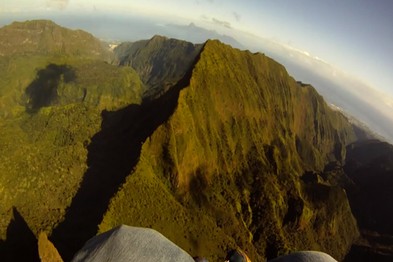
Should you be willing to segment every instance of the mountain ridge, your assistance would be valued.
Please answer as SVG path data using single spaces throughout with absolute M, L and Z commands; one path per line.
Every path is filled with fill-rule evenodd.
M 307 168 L 323 171 L 324 167 L 321 163 L 333 159 L 341 161 L 346 148 L 340 148 L 338 154 L 329 155 L 335 150 L 336 144 L 325 143 L 331 139 L 350 143 L 354 137 L 349 124 L 345 132 L 334 134 L 325 131 L 320 127 L 332 120 L 338 131 L 346 119 L 340 114 L 330 112 L 329 108 L 311 87 L 300 88 L 287 74 L 283 66 L 260 54 L 238 51 L 216 41 L 209 40 L 205 43 L 198 61 L 193 69 L 189 85 L 181 90 L 176 109 L 167 122 L 160 126 L 143 145 L 139 163 L 112 201 L 100 227 L 100 232 L 122 223 L 156 228 L 193 255 L 206 255 L 214 260 L 223 255 L 223 238 L 233 247 L 237 245 L 246 250 L 255 261 L 264 257 L 273 258 L 297 242 L 324 243 L 330 246 L 330 253 L 339 258 L 343 257 L 351 242 L 357 236 L 356 227 L 343 191 L 330 185 L 300 184 L 299 178 Z M 296 131 L 301 137 L 307 116 L 299 98 L 307 100 L 313 97 L 310 115 L 318 114 L 322 111 L 333 115 L 312 126 L 315 133 L 310 132 L 317 145 L 308 149 L 312 152 L 318 148 L 322 151 L 312 159 L 303 162 L 297 154 L 295 135 L 287 130 L 297 125 Z M 324 226 L 331 219 L 341 220 L 333 228 L 334 239 L 312 240 L 295 233 L 299 229 L 306 230 L 312 223 L 323 236 Z M 328 210 L 338 210 L 330 214 L 318 205 L 319 200 L 313 196 L 319 190 L 325 191 L 324 201 L 328 202 L 335 198 L 343 205 L 338 208 L 330 205 Z M 162 223 L 157 217 L 157 209 L 162 221 L 177 221 L 177 235 L 174 234 L 172 226 Z M 298 102 L 299 106 L 297 120 L 292 122 L 296 115 L 291 108 L 293 102 Z M 146 194 L 161 201 L 157 203 L 138 197 Z M 196 245 L 190 244 L 186 239 L 197 234 Z M 191 223 L 195 219 L 204 225 L 196 229 Z M 321 224 L 314 219 L 320 216 L 327 220 Z M 342 230 L 348 235 L 342 239 L 338 236 Z M 262 221 L 269 216 L 272 224 Z M 161 191 L 166 192 L 160 197 L 154 196 Z M 149 214 L 143 220 L 138 214 Z M 260 210 L 261 205 L 270 211 Z M 161 205 L 166 207 L 169 211 L 162 210 Z M 346 225 L 346 229 L 334 228 Z M 338 249 L 333 251 L 334 241 Z M 281 183 L 285 183 L 288 187 L 282 187 Z M 322 249 L 321 245 L 312 248 Z M 276 198 L 282 199 L 276 204 Z M 215 228 L 214 223 L 221 226 Z M 272 97 L 280 98 L 273 101 Z M 235 212 L 239 217 L 232 216 Z M 263 188 L 260 193 L 257 188 Z
M 104 59 L 110 59 L 110 52 L 105 48 L 103 44 L 92 35 L 82 30 L 71 30 L 60 26 L 49 20 L 31 20 L 33 21 L 19 22 L 15 22 L 9 25 L 0 28 L 0 49 L 1 51 L 0 56 L 5 56 L 19 54 L 30 54 L 34 53 L 47 54 L 65 54 Z

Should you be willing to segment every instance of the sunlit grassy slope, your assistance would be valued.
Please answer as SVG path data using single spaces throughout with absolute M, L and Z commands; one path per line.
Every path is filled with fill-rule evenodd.
M 284 67 L 264 55 L 236 50 L 217 41 L 208 41 L 203 48 L 198 61 L 192 69 L 189 85 L 181 90 L 175 111 L 143 144 L 139 162 L 111 203 L 100 226 L 101 232 L 120 224 L 154 227 L 193 255 L 207 256 L 213 260 L 223 259 L 226 249 L 237 245 L 246 250 L 255 262 L 265 257 L 271 258 L 290 250 L 305 249 L 323 250 L 341 260 L 357 234 L 356 223 L 351 213 L 345 193 L 342 189 L 315 174 L 316 180 L 303 182 L 305 173 L 322 172 L 328 163 L 339 166 L 345 154 L 345 146 L 356 139 L 351 126 L 340 113 L 332 111 L 311 86 L 300 85 L 288 75 Z M 334 171 L 325 171 L 324 178 L 337 176 Z

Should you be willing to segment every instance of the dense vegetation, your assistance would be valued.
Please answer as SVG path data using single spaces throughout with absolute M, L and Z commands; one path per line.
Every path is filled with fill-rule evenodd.
M 51 231 L 55 224 L 64 217 L 66 207 L 70 205 L 72 199 L 79 187 L 80 182 L 86 169 L 87 147 L 91 138 L 100 128 L 102 110 L 111 110 L 118 109 L 132 103 L 140 103 L 143 85 L 135 71 L 130 68 L 119 68 L 103 61 L 106 51 L 100 42 L 87 33 L 65 29 L 47 21 L 22 23 L 17 23 L 1 29 L 0 34 L 7 37 L 2 39 L 2 44 L 8 39 L 10 47 L 11 39 L 21 37 L 31 37 L 27 33 L 34 24 L 34 30 L 42 31 L 42 37 L 46 37 L 46 31 L 54 31 L 61 35 L 65 35 L 63 46 L 77 46 L 80 56 L 65 52 L 58 53 L 57 50 L 46 49 L 47 54 L 43 54 L 41 48 L 30 49 L 28 54 L 24 47 L 14 47 L 13 51 L 1 49 L 5 55 L 0 57 L 0 120 L 0 198 L 2 199 L 0 207 L 0 234 L 3 239 L 11 216 L 12 207 L 16 207 L 27 221 L 33 231 L 37 233 L 41 230 Z M 91 47 L 99 44 L 102 55 L 98 54 L 90 55 Z M 46 43 L 50 40 L 32 39 Z M 77 39 L 87 36 L 85 40 Z M 32 48 L 30 44 L 25 47 Z M 54 40 L 59 40 L 55 35 Z
M 46 232 L 66 261 L 91 237 L 120 224 L 155 228 L 191 254 L 208 257 L 211 261 L 222 260 L 227 248 L 242 247 L 254 262 L 299 249 L 323 250 L 342 260 L 359 234 L 344 187 L 351 193 L 349 200 L 358 199 L 355 174 L 365 167 L 355 162 L 365 154 L 350 154 L 352 162 L 345 164 L 348 153 L 357 152 L 355 147 L 346 147 L 356 141 L 358 132 L 341 113 L 331 110 L 312 86 L 299 83 L 289 76 L 283 66 L 263 55 L 237 50 L 216 41 L 208 41 L 202 46 L 157 36 L 150 40 L 120 44 L 112 55 L 104 45 L 88 33 L 62 28 L 49 21 L 29 21 L 0 28 L 0 199 L 0 256 L 12 261 L 20 248 L 37 258 L 37 249 L 31 248 L 40 232 Z M 385 154 L 380 168 L 388 172 L 392 168 L 382 163 L 392 160 Z M 364 216 L 364 210 L 357 209 L 355 215 Z M 368 220 L 359 220 L 361 225 L 368 225 Z

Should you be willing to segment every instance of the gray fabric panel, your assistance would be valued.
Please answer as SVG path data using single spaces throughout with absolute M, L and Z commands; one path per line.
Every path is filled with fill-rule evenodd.
M 193 258 L 187 253 L 158 232 L 154 230 L 146 228 L 139 228 L 122 225 L 109 231 L 94 237 L 87 242 L 81 250 L 77 252 L 72 261 L 73 262 L 101 262 L 116 261 L 120 262 L 124 261 L 145 261 L 149 262 L 160 261 L 175 261 L 194 262 Z
M 338 262 L 329 255 L 325 253 L 316 251 L 301 251 L 303 252 L 298 252 L 283 256 L 276 258 L 272 260 L 269 260 L 269 262 Z

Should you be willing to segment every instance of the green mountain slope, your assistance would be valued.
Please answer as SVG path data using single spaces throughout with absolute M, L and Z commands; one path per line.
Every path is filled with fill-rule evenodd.
M 117 110 L 127 105 L 140 103 L 143 85 L 134 69 L 111 65 L 104 61 L 105 51 L 100 42 L 89 34 L 81 31 L 73 31 L 60 27 L 49 21 L 31 21 L 23 23 L 15 23 L 0 29 L 0 34 L 11 38 L 1 38 L 0 52 L 8 55 L 0 56 L 0 157 L 0 169 L 0 238 L 5 239 L 8 224 L 12 216 L 12 209 L 16 208 L 36 235 L 42 230 L 49 232 L 64 216 L 65 210 L 78 190 L 80 183 L 87 168 L 87 147 L 92 136 L 100 130 L 102 110 Z M 18 45 L 18 39 L 31 36 L 38 44 Z M 66 46 L 65 50 L 56 48 L 61 41 Z M 8 49 L 13 41 L 17 41 L 12 50 Z
M 341 260 L 357 234 L 356 225 L 343 189 L 323 181 L 305 183 L 300 179 L 307 170 L 322 171 L 329 162 L 342 162 L 346 145 L 356 139 L 351 126 L 341 114 L 332 111 L 311 86 L 300 86 L 290 77 L 282 66 L 263 55 L 235 50 L 216 41 L 207 41 L 190 75 L 189 83 L 180 91 L 175 111 L 143 144 L 139 162 L 111 203 L 100 227 L 101 232 L 121 223 L 152 227 L 160 231 L 193 255 L 203 255 L 215 260 L 223 258 L 226 248 L 238 245 L 247 251 L 254 260 L 259 260 L 263 257 L 272 257 L 290 250 L 303 249 L 324 250 Z
M 32 20 L 34 21 L 19 22 L 15 22 L 10 25 L 0 28 L 0 56 L 8 56 L 18 54 L 42 54 L 46 55 L 51 54 L 59 54 L 74 55 L 93 58 L 108 59 L 110 58 L 110 53 L 99 40 L 92 35 L 81 30 L 71 30 L 60 26 L 49 20 Z

